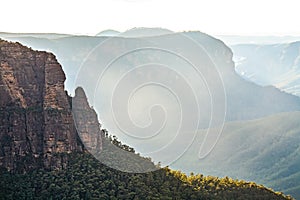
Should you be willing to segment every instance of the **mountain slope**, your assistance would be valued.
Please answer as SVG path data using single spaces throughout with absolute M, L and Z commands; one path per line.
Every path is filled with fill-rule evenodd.
M 194 144 L 172 167 L 183 169 L 186 171 L 202 172 L 205 174 L 212 174 L 218 176 L 224 176 L 228 175 L 232 177 L 254 181 L 285 192 L 292 195 L 296 198 L 300 197 L 299 189 L 300 175 L 299 177 L 300 155 L 300 124 L 299 126 L 300 115 L 299 111 L 292 113 L 284 113 L 256 120 L 226 123 L 224 127 L 223 132 L 217 144 L 210 154 L 205 159 L 198 159 L 199 150 L 199 146 L 205 134 L 205 130 L 199 132 Z
M 98 199 L 194 199 L 255 199 L 259 200 L 266 199 L 272 199 L 276 200 L 287 199 L 292 199 L 291 197 L 282 195 L 281 193 L 276 193 L 253 182 L 249 183 L 228 178 L 219 179 L 215 177 L 205 177 L 201 175 L 195 175 L 188 177 L 178 171 L 173 171 L 167 168 L 161 169 L 155 172 L 139 174 L 121 172 L 107 167 L 101 164 L 95 159 L 87 154 L 70 154 L 68 159 L 69 163 L 64 170 L 56 171 L 46 171 L 42 169 L 25 174 L 10 174 L 5 172 L 1 172 L 0 177 L 0 199 Z
M 246 79 L 263 86 L 272 85 L 284 91 L 295 95 L 300 96 L 300 86 L 299 88 L 300 80 L 300 42 L 295 42 L 291 43 L 277 44 L 268 45 L 246 44 L 235 45 L 231 46 L 233 51 L 236 64 L 236 70 L 240 75 Z
M 296 195 L 298 180 L 296 174 L 289 177 L 289 173 L 294 174 L 294 170 L 298 170 L 297 162 L 290 161 L 291 166 L 287 166 L 282 162 L 274 166 L 268 166 L 273 164 L 271 149 L 266 150 L 264 155 L 259 151 L 270 145 L 266 139 L 259 143 L 261 136 L 267 133 L 275 140 L 271 133 L 275 132 L 276 125 L 286 126 L 277 133 L 282 134 L 296 128 L 289 123 L 296 118 L 283 117 L 273 123 L 273 118 L 267 118 L 262 124 L 246 126 L 248 122 L 240 122 L 223 133 L 221 137 L 229 135 L 225 146 L 217 143 L 216 148 L 224 148 L 224 150 L 219 149 L 218 158 L 205 168 L 199 167 L 197 159 L 199 148 L 203 141 L 202 137 L 194 142 L 194 153 L 185 152 L 186 143 L 193 140 L 188 134 L 194 125 L 198 115 L 191 115 L 195 109 L 190 93 L 186 93 L 182 83 L 173 79 L 178 74 L 170 73 L 174 68 L 184 76 L 197 92 L 192 93 L 198 95 L 201 119 L 200 128 L 208 128 L 211 117 L 210 97 L 200 77 L 194 77 L 195 72 L 190 65 L 165 53 L 154 50 L 143 51 L 124 58 L 112 68 L 111 75 L 107 77 L 108 82 L 101 84 L 100 93 L 94 93 L 98 78 L 106 63 L 100 60 L 113 58 L 133 48 L 151 46 L 174 50 L 185 55 L 192 60 L 196 58 L 206 80 L 213 98 L 214 109 L 218 123 L 222 122 L 222 116 L 227 121 L 235 121 L 255 119 L 279 113 L 298 111 L 300 107 L 299 98 L 269 86 L 262 87 L 243 79 L 235 72 L 231 50 L 222 42 L 200 32 L 186 32 L 153 37 L 138 38 L 94 37 L 76 36 L 52 40 L 46 39 L 19 38 L 28 44 L 39 45 L 38 48 L 49 48 L 58 54 L 58 58 L 65 66 L 66 73 L 69 81 L 76 80 L 75 75 L 78 71 L 83 82 L 77 82 L 84 87 L 92 106 L 101 114 L 100 118 L 107 128 L 127 144 L 133 147 L 143 155 L 150 156 L 156 163 L 161 161 L 163 165 L 173 164 L 168 159 L 172 161 L 184 152 L 183 158 L 188 157 L 184 162 L 173 166 L 186 172 L 203 172 L 219 176 L 227 176 L 227 172 L 231 176 L 249 180 L 253 179 L 270 187 L 274 187 L 279 190 L 289 191 Z M 135 80 L 129 83 L 130 86 L 145 80 L 157 80 L 170 85 L 170 88 L 175 89 L 181 97 L 182 102 L 187 102 L 187 106 L 183 109 L 187 114 L 183 117 L 186 121 L 185 129 L 180 130 L 180 134 L 176 136 L 177 126 L 181 124 L 177 117 L 180 110 L 176 109 L 173 101 L 165 101 L 165 93 L 160 94 L 152 93 L 153 90 L 147 90 L 138 97 L 142 101 L 133 104 L 133 115 L 144 124 L 148 124 L 148 107 L 140 106 L 141 102 L 150 107 L 159 100 L 171 112 L 167 115 L 170 122 L 161 133 L 145 142 L 126 136 L 113 124 L 113 117 L 109 118 L 113 112 L 107 109 L 111 107 L 109 95 L 121 76 L 127 72 L 145 63 L 158 63 L 168 65 L 172 70 L 163 70 L 154 66 L 149 71 L 134 71 L 128 80 Z M 95 46 L 105 41 L 107 46 L 101 46 L 102 54 L 95 56 L 96 64 L 94 68 L 80 68 L 82 61 Z M 275 148 L 277 156 L 281 158 L 295 155 L 293 149 L 296 144 L 291 140 L 280 140 Z M 152 155 L 147 154 L 171 142 L 171 150 L 167 153 Z M 281 178 L 274 176 L 274 171 L 278 172 L 283 170 L 287 171 L 286 177 L 282 182 L 286 187 L 280 185 Z M 214 70 L 216 66 L 222 76 L 226 95 L 220 86 L 220 79 Z M 221 167 L 217 161 L 221 157 L 229 159 L 221 162 L 228 162 L 226 171 Z M 138 136 L 148 136 L 150 131 L 146 129 L 136 133 Z M 151 118 L 158 121 L 163 121 L 163 114 L 159 113 Z M 252 137 L 247 141 L 241 131 L 245 129 Z M 226 116 L 224 110 L 224 95 L 226 99 Z M 283 150 L 286 144 L 290 147 L 285 153 Z M 245 144 L 245 150 L 243 145 L 236 147 L 234 143 Z M 127 103 L 129 99 L 117 98 Z M 231 161 L 237 163 L 236 167 L 232 167 Z M 203 49 L 199 51 L 198 44 L 202 45 Z M 266 164 L 270 170 L 263 170 Z M 263 179 L 264 176 L 268 176 L 271 180 Z M 243 152 L 235 155 L 234 151 Z M 213 59 L 214 64 L 210 61 L 209 56 Z M 193 39 L 196 43 L 190 41 L 189 37 Z M 121 91 L 129 91 L 126 87 Z M 95 96 L 100 98 L 95 101 Z M 190 162 L 195 164 L 186 165 Z M 233 133 L 237 134 L 235 139 Z M 244 164 L 244 167 L 237 164 Z M 245 158 L 249 158 L 246 163 Z M 228 150 L 228 154 L 224 154 Z M 233 155 L 232 159 L 229 155 Z
M 83 88 L 76 89 L 75 97 L 71 98 L 64 91 L 63 85 L 65 78 L 64 74 L 54 55 L 50 53 L 35 51 L 25 47 L 18 43 L 12 43 L 0 40 L 1 80 L 0 118 L 1 122 L 0 137 L 1 152 L 0 189 L 0 199 L 137 199 L 230 199 L 234 198 L 249 199 L 292 199 L 253 183 L 238 181 L 227 178 L 221 179 L 199 175 L 188 177 L 180 172 L 167 169 L 159 169 L 149 159 L 141 157 L 130 147 L 121 143 L 114 137 L 109 137 L 104 130 L 100 130 L 96 112 L 88 104 Z M 107 167 L 83 150 L 102 155 L 99 159 L 116 162 L 122 168 L 116 168 L 124 171 L 128 169 L 138 169 L 133 172 L 145 172 L 145 168 L 155 172 L 141 174 L 121 172 Z M 76 131 L 74 126 L 76 121 Z
M 214 38 L 199 32 L 187 32 L 185 33 L 176 33 L 152 37 L 134 38 L 99 37 L 77 36 L 53 39 L 29 38 L 24 37 L 14 38 L 15 41 L 20 41 L 25 44 L 38 49 L 46 49 L 52 51 L 57 55 L 58 59 L 63 65 L 67 77 L 66 88 L 71 94 L 79 83 L 78 78 L 90 81 L 92 76 L 100 76 L 101 71 L 107 63 L 103 63 L 103 58 L 111 58 L 117 56 L 118 52 L 124 52 L 136 47 L 164 45 L 165 49 L 178 49 L 177 52 L 183 52 L 191 57 L 198 56 L 203 58 L 203 62 L 198 64 L 205 80 L 206 81 L 214 99 L 225 99 L 218 94 L 224 93 L 221 87 L 220 76 L 223 80 L 227 101 L 226 121 L 254 119 L 276 113 L 300 110 L 300 102 L 299 98 L 294 97 L 269 86 L 261 87 L 254 84 L 239 77 L 234 70 L 234 65 L 232 61 L 232 52 L 224 43 Z M 172 69 L 178 70 L 190 79 L 191 74 L 195 74 L 190 65 L 185 64 L 181 61 L 176 60 L 172 61 L 171 58 L 160 52 L 156 51 L 149 51 L 144 53 L 137 53 L 131 58 L 125 58 L 116 66 L 116 70 L 127 70 L 140 64 L 150 63 L 154 62 L 167 65 L 172 67 Z M 82 65 L 87 56 L 97 55 L 91 51 L 100 44 L 102 49 L 106 48 L 104 55 L 96 57 L 97 67 L 88 69 L 94 73 L 87 73 Z M 201 78 L 197 78 L 191 79 L 190 84 L 198 91 L 204 91 L 202 96 L 198 96 L 207 104 L 210 100 L 209 94 L 204 90 L 208 90 L 203 85 Z M 95 86 L 96 82 L 87 82 L 84 86 L 89 98 L 93 98 Z M 92 102 L 93 106 L 98 110 L 104 110 L 98 102 Z M 207 52 L 216 65 L 214 67 L 206 57 Z M 194 47 L 198 42 L 204 49 L 202 52 Z M 213 69 L 216 67 L 219 71 L 219 77 L 213 70 L 207 71 L 209 68 Z M 206 105 L 202 109 L 208 113 L 211 112 Z M 217 102 L 213 102 L 214 105 L 225 104 L 220 100 Z M 202 126 L 207 126 L 207 122 L 204 118 Z M 166 76 L 160 69 L 161 77 Z M 190 38 L 197 43 L 192 44 Z M 108 46 L 103 48 L 103 44 Z M 271 100 L 276 98 L 276 102 Z M 113 74 L 117 72 L 112 71 Z M 181 38 L 188 37 L 184 39 Z

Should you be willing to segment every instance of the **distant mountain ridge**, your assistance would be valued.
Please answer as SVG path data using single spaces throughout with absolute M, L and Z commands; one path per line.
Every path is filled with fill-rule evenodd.
M 227 119 L 231 121 L 234 120 L 251 119 L 274 113 L 300 110 L 300 106 L 299 99 L 278 91 L 271 87 L 259 87 L 254 84 L 248 82 L 239 77 L 234 70 L 234 65 L 231 60 L 232 54 L 231 50 L 222 42 L 204 33 L 198 32 L 173 33 L 148 37 L 147 34 L 151 29 L 136 29 L 141 35 L 145 31 L 145 37 L 142 38 L 143 42 L 149 40 L 152 42 L 165 43 L 168 39 L 174 42 L 167 45 L 176 46 L 175 38 L 183 34 L 191 38 L 205 47 L 215 60 L 224 80 L 228 101 Z M 43 49 L 54 52 L 57 56 L 58 60 L 62 63 L 67 76 L 66 89 L 70 92 L 74 91 L 74 81 L 82 63 L 82 62 L 93 48 L 110 38 L 104 37 L 80 36 L 71 36 L 73 37 L 59 38 L 54 40 L 39 38 L 32 38 L 22 37 L 12 39 L 15 41 L 20 41 L 26 45 L 31 46 L 40 50 Z M 114 38 L 114 40 L 124 46 L 123 50 L 127 48 L 126 45 L 140 45 L 141 38 Z M 275 95 L 277 95 L 278 102 L 269 102 Z M 152 62 L 149 57 L 143 62 Z M 161 29 L 153 29 L 154 32 L 159 32 Z M 236 101 L 239 97 L 240 99 L 237 104 Z M 265 112 L 265 114 L 258 114 L 261 112 Z M 88 87 L 84 90 L 89 90 Z M 280 101 L 279 100 L 285 101 L 284 103 Z M 275 106 L 274 103 L 279 105 Z
M 174 32 L 167 29 L 161 28 L 152 28 L 136 27 L 138 28 L 133 28 L 126 31 L 120 34 L 121 37 L 138 38 L 142 38 L 151 37 L 160 36 L 164 35 L 173 34 Z
M 64 37 L 69 37 L 73 35 L 69 34 L 65 34 L 51 33 L 12 33 L 4 32 L 0 32 L 0 37 L 3 38 L 7 38 L 22 37 L 26 37 L 39 38 L 56 39 Z
M 100 32 L 95 35 L 98 36 L 102 36 L 106 37 L 117 36 L 122 33 L 120 32 L 115 30 L 109 29 L 107 30 L 105 30 Z
M 300 36 L 287 36 L 289 35 L 283 36 L 271 36 L 273 35 L 267 36 L 254 36 L 248 35 L 250 36 L 232 35 L 215 35 L 216 38 L 220 39 L 226 43 L 226 45 L 230 46 L 242 44 L 249 44 L 264 45 L 268 45 L 281 44 L 290 43 L 298 41 L 300 41 Z
M 299 88 L 300 80 L 300 42 L 295 42 L 291 43 L 287 43 L 268 45 L 248 44 L 244 44 L 236 45 L 231 46 L 235 56 L 234 57 L 236 64 L 235 69 L 242 77 L 260 85 L 266 86 L 267 85 L 272 85 L 288 93 L 300 96 L 300 86 Z

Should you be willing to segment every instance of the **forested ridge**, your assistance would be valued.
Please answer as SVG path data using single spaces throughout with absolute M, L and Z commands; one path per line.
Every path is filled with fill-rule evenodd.
M 181 172 L 172 170 L 167 167 L 152 172 L 144 173 L 126 173 L 108 167 L 102 164 L 89 153 L 73 153 L 68 155 L 68 164 L 63 170 L 49 170 L 39 169 L 23 174 L 12 173 L 2 170 L 0 180 L 0 199 L 276 199 L 293 199 L 289 196 L 285 196 L 281 193 L 273 191 L 255 183 L 236 180 L 227 177 L 223 178 L 219 178 L 211 176 L 204 176 L 200 174 L 194 175 L 192 173 L 188 176 Z M 118 147 L 128 149 L 128 147 L 120 142 L 115 138 L 109 137 L 105 137 L 104 144 L 109 146 L 113 144 L 118 144 Z M 130 152 L 140 159 L 140 165 L 151 162 L 150 159 L 145 159 L 134 153 L 134 149 L 130 149 Z M 114 148 L 104 148 L 104 151 L 110 151 Z M 138 163 L 131 163 L 136 165 Z

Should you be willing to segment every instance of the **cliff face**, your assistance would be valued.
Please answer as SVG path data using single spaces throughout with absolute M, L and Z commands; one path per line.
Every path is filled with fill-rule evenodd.
M 94 109 L 89 106 L 86 95 L 84 91 L 81 87 L 80 87 L 75 90 L 75 96 L 72 100 L 72 112 L 78 133 L 81 140 L 84 145 L 85 149 L 87 149 L 90 153 L 94 154 L 99 152 L 102 148 L 102 141 L 100 127 L 100 123 L 98 122 L 98 118 L 96 113 Z
M 60 65 L 53 54 L 45 52 L 34 51 L 17 43 L 12 43 L 0 40 L 0 145 L 0 166 L 1 166 L 13 171 L 18 170 L 26 170 L 37 167 L 52 168 L 63 168 L 66 159 L 62 156 L 54 156 L 58 153 L 69 153 L 75 151 L 83 151 L 83 147 L 76 130 L 71 109 L 70 99 L 64 90 L 65 75 Z M 82 98 L 82 104 L 88 105 L 87 100 Z

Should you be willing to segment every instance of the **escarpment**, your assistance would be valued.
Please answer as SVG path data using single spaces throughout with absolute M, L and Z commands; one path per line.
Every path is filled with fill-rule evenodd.
M 0 143 L 0 166 L 12 171 L 25 171 L 39 167 L 47 168 L 51 169 L 56 168 L 63 168 L 67 162 L 64 153 L 77 152 L 83 152 L 85 148 L 78 135 L 71 108 L 72 98 L 68 96 L 64 89 L 64 83 L 66 78 L 61 66 L 58 62 L 53 54 L 39 51 L 35 51 L 20 44 L 0 40 Z M 87 98 L 80 98 L 80 102 L 76 104 L 79 110 L 88 114 L 88 118 L 81 117 L 79 124 L 87 123 L 86 118 L 92 121 L 93 130 L 96 134 L 100 133 L 100 125 L 97 120 L 97 115 L 88 105 Z M 101 135 L 95 138 L 87 136 L 89 134 L 86 130 L 81 136 L 85 138 L 87 143 L 90 144 L 90 140 L 95 144 L 92 148 L 101 148 Z

